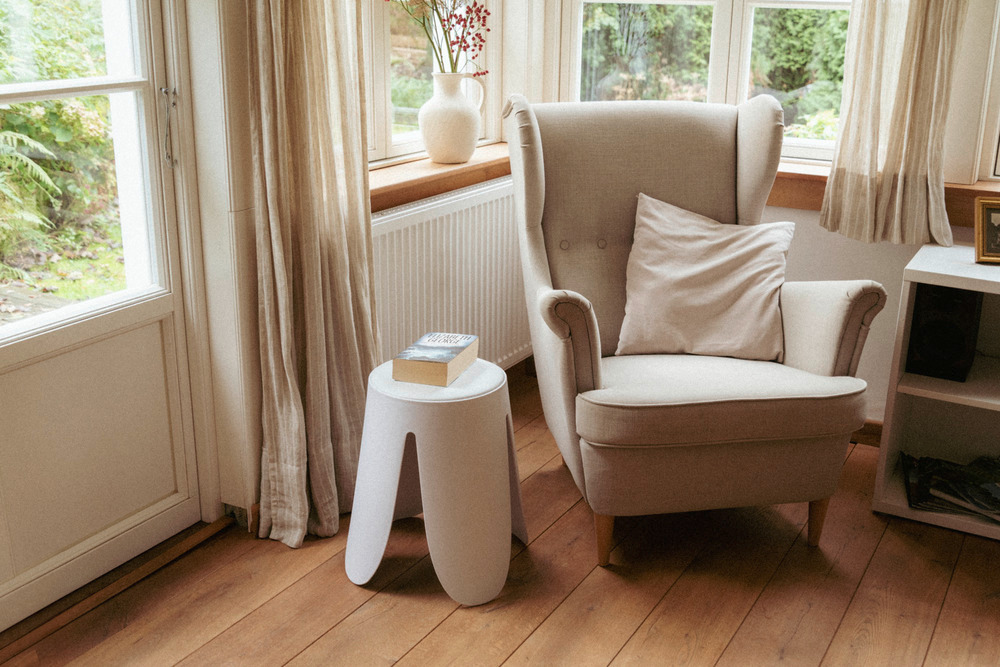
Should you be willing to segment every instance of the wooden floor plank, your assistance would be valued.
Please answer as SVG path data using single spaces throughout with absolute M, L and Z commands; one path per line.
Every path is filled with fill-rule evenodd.
M 435 575 L 429 558 L 423 558 L 412 568 L 311 644 L 287 664 L 294 665 L 391 665 L 459 606 L 444 592 Z
M 427 547 L 422 520 L 411 518 L 394 522 L 390 539 L 382 561 L 372 580 L 363 588 L 350 582 L 346 575 L 343 550 L 328 560 L 182 661 L 181 665 L 275 665 L 284 664 L 345 618 L 427 555 Z
M 293 664 L 329 664 L 330 656 L 344 657 L 345 664 L 391 664 L 401 658 L 459 607 L 440 587 L 429 558 L 425 558 L 403 576 L 378 593 L 342 622 L 337 624 L 293 660 Z M 529 543 L 544 534 L 580 500 L 580 494 L 558 457 L 552 457 L 548 463 L 522 483 L 522 501 L 528 525 Z M 511 551 L 516 557 L 524 548 L 515 539 Z M 508 585 L 515 570 L 512 565 Z
M 521 491 L 529 543 L 539 536 L 580 499 L 581 495 L 559 455 L 553 457 L 541 468 L 522 484 Z
M 255 542 L 254 538 L 239 528 L 233 527 L 194 551 L 162 569 L 36 644 L 27 653 L 28 661 L 13 664 L 65 664 L 145 618 L 154 616 L 189 589 L 197 589 L 205 578 L 243 557 Z
M 1000 542 L 970 535 L 965 537 L 960 556 L 937 623 L 925 663 L 929 666 L 975 665 L 992 666 L 1000 665 Z
M 610 567 L 596 567 L 562 604 L 534 631 L 505 664 L 516 665 L 606 665 L 610 662 L 706 543 L 711 535 L 710 523 L 702 512 L 642 518 L 637 525 L 612 553 Z
M 515 443 L 517 450 L 518 471 L 521 482 L 535 472 L 560 452 L 542 416 L 538 416 L 515 433 Z
M 826 665 L 891 665 L 898 667 L 922 664 L 959 552 L 963 538 L 962 534 L 894 517 L 890 522 L 822 662 Z
M 496 600 L 481 606 L 459 608 L 402 658 L 401 665 L 497 665 L 503 662 L 544 618 L 596 567 L 592 513 L 585 503 L 579 502 L 512 561 L 506 585 Z
M 342 529 L 336 536 L 323 539 L 308 538 L 301 548 L 294 549 L 274 540 L 253 540 L 251 547 L 243 557 L 203 578 L 196 586 L 186 588 L 168 604 L 123 629 L 81 657 L 78 664 L 103 666 L 122 660 L 133 665 L 141 664 L 156 665 L 174 664 L 210 641 L 288 587 L 344 549 L 347 531 Z
M 209 524 L 199 522 L 193 525 L 111 571 L 74 591 L 20 622 L 0 632 L 0 664 L 11 655 L 3 651 L 15 642 L 33 632 L 53 619 L 97 592 L 107 588 L 116 582 L 126 577 L 204 530 Z
M 838 489 L 830 504 L 819 548 L 809 547 L 804 532 L 800 535 L 725 651 L 718 665 L 737 667 L 785 662 L 796 665 L 816 665 L 822 660 L 885 529 L 887 520 L 871 512 L 871 496 L 879 450 L 868 446 L 856 446 L 845 464 Z
M 66 608 L 60 613 L 48 619 L 40 625 L 8 645 L 0 648 L 0 663 L 34 645 L 68 625 L 167 565 L 234 524 L 232 518 L 224 517 L 211 524 L 200 524 L 198 530 L 191 533 L 184 539 L 163 550 L 155 556 L 126 571 L 120 571 L 120 575 L 103 586 Z
M 512 420 L 515 431 L 542 414 L 541 402 L 539 397 L 536 378 L 526 375 L 524 363 L 520 363 L 507 371 L 508 379 L 508 391 L 511 404 Z
M 716 533 L 715 543 L 698 556 L 670 589 L 618 654 L 612 664 L 666 664 L 677 665 L 714 663 L 721 655 L 801 530 L 807 515 L 806 503 L 794 505 L 704 512 L 705 519 L 715 524 L 710 529 Z

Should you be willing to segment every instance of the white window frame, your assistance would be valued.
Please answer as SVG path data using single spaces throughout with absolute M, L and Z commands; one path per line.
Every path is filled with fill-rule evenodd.
M 159 313 L 173 308 L 173 287 L 167 259 L 168 226 L 164 190 L 164 127 L 159 117 L 164 99 L 156 82 L 162 75 L 162 43 L 156 41 L 149 27 L 154 20 L 159 28 L 159 3 L 140 0 L 126 0 L 129 10 L 128 18 L 109 10 L 109 3 L 105 2 L 103 20 L 109 27 L 105 34 L 109 73 L 102 76 L 5 84 L 0 84 L 0 105 L 64 98 L 132 93 L 132 100 L 111 100 L 112 113 L 119 113 L 119 121 L 112 120 L 111 135 L 114 146 L 119 195 L 119 213 L 125 259 L 126 281 L 139 282 L 121 290 L 68 305 L 0 326 L 0 347 L 101 315 L 123 311 L 125 306 L 141 303 Z M 133 39 L 127 45 L 115 42 L 126 27 Z M 114 73 L 116 60 L 123 65 L 126 58 L 132 60 L 125 73 Z M 131 25 L 120 24 L 123 19 Z
M 714 6 L 710 57 L 709 62 L 708 102 L 735 104 L 741 103 L 740 92 L 748 87 L 750 72 L 749 68 L 754 10 L 758 8 L 773 9 L 850 9 L 850 0 L 609 0 L 621 4 L 705 5 Z M 563 50 L 558 99 L 565 101 L 579 101 L 580 92 L 583 4 L 603 0 L 563 0 L 563 34 L 569 38 L 563 41 L 569 46 Z M 806 139 L 786 138 L 783 147 L 783 159 L 825 161 L 832 159 L 833 142 Z
M 361 7 L 363 61 L 365 65 L 362 75 L 365 91 L 368 132 L 368 159 L 371 166 L 385 166 L 399 162 L 426 156 L 421 138 L 417 137 L 402 141 L 394 140 L 392 135 L 389 60 L 391 45 L 390 25 L 388 19 L 390 4 L 383 1 L 366 0 Z M 489 72 L 482 81 L 486 92 L 483 108 L 483 134 L 480 138 L 479 145 L 500 141 L 501 124 L 500 120 L 502 73 L 502 22 L 503 0 L 480 0 L 491 13 L 487 43 L 478 60 L 481 67 Z M 468 88 L 471 99 L 478 103 L 479 86 L 472 84 Z

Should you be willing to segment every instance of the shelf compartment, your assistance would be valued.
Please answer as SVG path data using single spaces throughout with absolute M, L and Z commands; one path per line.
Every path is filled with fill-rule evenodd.
M 993 522 L 988 519 L 971 516 L 913 509 L 908 505 L 902 472 L 897 462 L 879 497 L 873 503 L 873 510 L 925 523 L 994 539 L 1000 539 L 1000 523 Z
M 977 354 L 965 383 L 910 373 L 904 373 L 897 386 L 897 391 L 905 394 L 994 411 L 1000 411 L 1000 359 Z

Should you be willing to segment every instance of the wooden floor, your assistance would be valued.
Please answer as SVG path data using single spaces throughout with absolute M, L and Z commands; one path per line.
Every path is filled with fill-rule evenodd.
M 344 575 L 344 550 L 349 525 L 334 538 L 310 540 L 298 551 L 231 528 L 13 658 L 9 664 L 160 665 L 269 665 L 484 664 L 581 665 L 630 664 L 653 665 L 996 665 L 1000 664 L 1000 546 L 998 542 L 872 513 L 870 505 L 878 449 L 858 444 L 851 450 L 818 550 L 805 545 L 806 504 L 618 520 L 611 567 L 596 568 L 592 519 L 560 458 L 544 422 L 533 381 L 521 374 L 511 377 L 520 477 L 530 540 L 526 548 L 514 539 L 508 583 L 496 601 L 476 608 L 462 608 L 445 595 L 435 578 L 419 518 L 395 523 L 383 563 L 369 587 L 354 587 Z

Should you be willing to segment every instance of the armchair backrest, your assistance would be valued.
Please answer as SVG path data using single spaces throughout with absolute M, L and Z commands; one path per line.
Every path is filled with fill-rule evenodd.
M 773 98 L 759 97 L 739 106 L 685 102 L 607 102 L 528 104 L 520 95 L 511 98 L 506 127 L 519 210 L 528 240 L 541 244 L 525 267 L 526 287 L 530 288 L 529 273 L 536 272 L 535 279 L 554 288 L 576 291 L 590 299 L 597 316 L 603 357 L 615 352 L 624 314 L 626 264 L 632 244 L 637 197 L 641 193 L 726 223 L 757 224 L 777 170 L 783 130 L 781 108 Z

